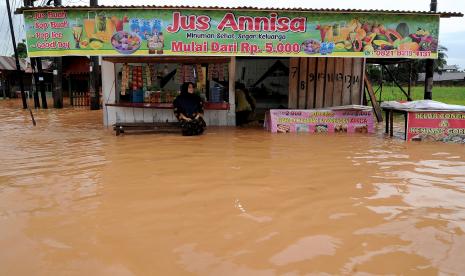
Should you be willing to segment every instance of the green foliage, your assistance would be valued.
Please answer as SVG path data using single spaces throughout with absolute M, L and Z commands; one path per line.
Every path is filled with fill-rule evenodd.
M 24 39 L 23 41 L 18 43 L 17 46 L 18 57 L 21 58 L 27 58 L 27 49 Z
M 450 104 L 454 104 L 465 105 L 465 86 L 453 87 L 446 87 L 435 86 L 433 89 L 433 100 Z M 405 95 L 402 92 L 397 86 L 383 86 L 383 92 L 381 95 L 381 100 L 384 101 L 402 100 L 405 101 L 406 99 Z M 412 88 L 411 96 L 413 100 L 422 100 L 424 97 L 424 86 L 416 86 Z M 376 94 L 378 101 L 380 97 L 379 91 Z M 378 86 L 373 86 L 374 90 L 378 89 Z M 407 87 L 404 87 L 404 90 L 407 91 Z

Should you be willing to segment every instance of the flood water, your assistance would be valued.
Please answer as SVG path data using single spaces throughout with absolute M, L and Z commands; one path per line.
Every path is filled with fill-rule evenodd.
M 5 101 L 0 104 L 0 275 L 340 275 L 400 274 L 409 275 L 456 275 L 465 273 L 465 145 L 434 143 L 406 143 L 399 139 L 385 139 L 382 133 L 382 125 L 376 135 L 340 135 L 270 134 L 260 129 L 210 128 L 202 137 L 185 137 L 175 134 L 151 134 L 114 136 L 111 130 L 102 128 L 102 111 L 89 111 L 81 109 L 46 110 L 34 111 L 38 125 L 33 128 L 28 113 Z

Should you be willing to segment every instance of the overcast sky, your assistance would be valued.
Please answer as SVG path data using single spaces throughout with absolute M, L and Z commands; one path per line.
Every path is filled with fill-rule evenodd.
M 206 6 L 226 6 L 230 7 L 239 6 L 243 6 L 293 8 L 299 7 L 310 8 L 347 8 L 370 9 L 403 10 L 411 10 L 422 11 L 429 10 L 429 6 L 430 0 L 399 0 L 379 1 L 353 0 L 301 0 L 271 1 L 257 0 L 253 1 L 237 0 L 220 1 L 218 0 L 172 0 L 170 1 L 143 1 L 144 6 L 145 5 L 183 5 Z M 448 64 L 458 64 L 463 69 L 465 69 L 465 28 L 465 18 L 452 18 L 450 19 L 441 19 L 440 36 L 440 44 L 445 46 L 449 49 L 448 54 Z M 438 11 L 449 11 L 465 13 L 465 0 L 438 0 Z M 5 2 L 0 0 L 0 32 L 6 35 L 8 30 Z M 142 1 L 129 0 L 120 1 L 112 0 L 99 0 L 99 5 L 140 5 Z M 0 39 L 0 55 L 12 55 L 11 39 L 7 38 L 5 39 Z M 16 26 L 15 31 L 17 36 L 24 37 L 21 16 L 17 15 L 14 20 Z M 63 5 L 87 5 L 89 1 L 81 0 L 63 0 Z M 9 1 L 17 7 L 24 1 L 20 0 L 11 0 Z

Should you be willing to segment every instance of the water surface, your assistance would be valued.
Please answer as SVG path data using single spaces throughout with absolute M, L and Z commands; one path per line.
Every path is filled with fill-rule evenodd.
M 174 134 L 154 134 L 114 136 L 113 131 L 102 128 L 102 111 L 89 111 L 82 109 L 45 110 L 35 111 L 37 127 L 32 126 L 28 113 L 7 102 L 0 102 L 0 275 L 336 275 L 402 274 L 411 275 L 460 274 L 465 271 L 465 145 L 434 143 L 406 143 L 398 139 L 385 139 L 382 133 L 374 135 L 313 135 L 299 134 L 273 135 L 260 129 L 210 128 L 202 137 L 184 137 Z

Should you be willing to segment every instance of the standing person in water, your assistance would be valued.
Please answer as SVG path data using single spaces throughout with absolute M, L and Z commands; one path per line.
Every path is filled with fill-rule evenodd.
M 181 90 L 181 94 L 174 100 L 173 104 L 174 108 L 174 112 L 178 120 L 181 122 L 182 132 L 184 136 L 188 136 L 199 135 L 203 133 L 206 126 L 206 124 L 203 118 L 203 104 L 202 99 L 198 95 L 194 93 L 194 84 L 190 82 L 182 83 Z
M 241 126 L 248 123 L 251 119 L 253 117 L 256 106 L 255 100 L 250 94 L 243 83 L 236 82 L 235 86 L 236 88 L 235 92 L 236 112 L 236 125 Z

